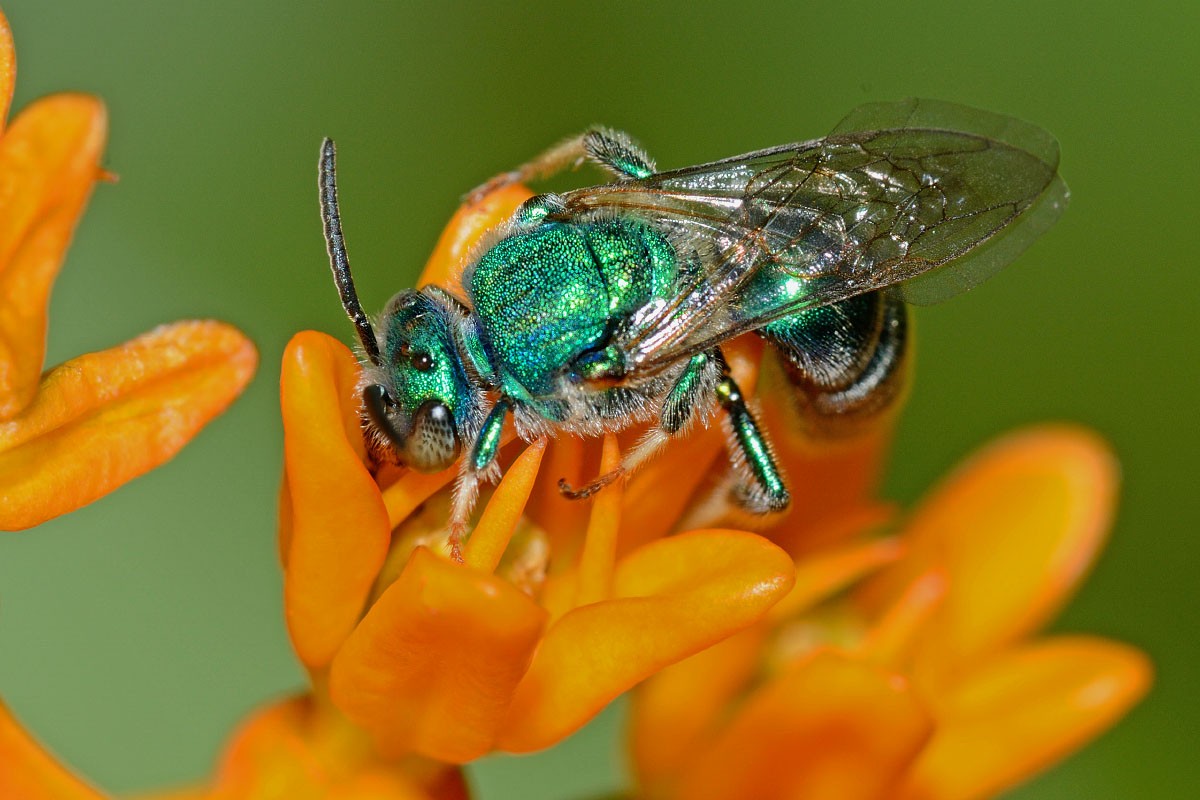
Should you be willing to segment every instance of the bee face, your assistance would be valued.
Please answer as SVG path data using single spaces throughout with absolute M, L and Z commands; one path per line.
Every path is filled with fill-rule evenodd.
M 452 318 L 447 309 L 423 293 L 409 290 L 395 296 L 386 308 L 382 321 L 381 363 L 369 372 L 371 382 L 364 393 L 368 416 L 406 464 L 421 471 L 438 471 L 451 465 L 461 450 L 460 430 L 467 411 L 471 389 L 453 339 Z

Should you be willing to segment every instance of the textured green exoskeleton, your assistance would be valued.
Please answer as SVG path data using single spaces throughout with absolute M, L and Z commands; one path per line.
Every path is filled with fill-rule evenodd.
M 326 236 L 335 280 L 366 354 L 363 405 L 377 444 L 419 470 L 446 469 L 464 452 L 451 528 L 454 543 L 464 528 L 481 476 L 493 477 L 503 425 L 510 415 L 525 440 L 558 432 L 594 435 L 650 420 L 651 430 L 617 470 L 567 494 L 585 497 L 643 461 L 664 443 L 720 408 L 736 477 L 731 497 L 748 510 L 764 513 L 785 509 L 790 497 L 765 435 L 729 371 L 720 345 L 738 334 L 756 332 L 781 353 L 810 433 L 835 436 L 891 407 L 901 392 L 907 330 L 906 302 L 931 303 L 970 288 L 1013 259 L 1059 217 L 1069 194 L 1057 173 L 1058 145 L 1045 131 L 1012 119 L 938 102 L 913 100 L 865 106 L 853 112 L 827 137 L 663 173 L 627 135 L 597 128 L 482 186 L 472 197 L 510 182 L 528 181 L 589 159 L 614 175 L 611 183 L 529 199 L 488 247 L 463 269 L 464 298 L 435 287 L 400 292 L 374 327 L 359 305 L 345 251 L 337 205 L 333 143 L 326 139 L 321 152 L 320 185 Z

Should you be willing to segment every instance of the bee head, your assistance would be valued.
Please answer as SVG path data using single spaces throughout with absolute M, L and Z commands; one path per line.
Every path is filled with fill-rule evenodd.
M 422 291 L 407 290 L 395 296 L 388 304 L 381 320 L 379 363 L 367 368 L 367 383 L 363 395 L 368 418 L 380 435 L 390 443 L 405 464 L 428 473 L 446 468 L 455 461 L 461 449 L 463 430 L 477 406 L 476 390 L 469 379 L 454 339 L 454 326 L 460 322 L 463 313 L 451 305 L 444 292 L 426 289 Z
M 469 378 L 455 338 L 467 315 L 467 308 L 452 295 L 436 287 L 401 292 L 387 304 L 378 332 L 362 309 L 355 287 L 343 234 L 337 195 L 335 144 L 330 139 L 323 140 L 319 158 L 318 185 L 324 234 L 334 280 L 346 313 L 354 325 L 366 359 L 362 394 L 366 415 L 376 436 L 391 446 L 403 462 L 423 472 L 439 471 L 453 464 L 461 449 L 461 444 L 479 416 L 482 392 Z

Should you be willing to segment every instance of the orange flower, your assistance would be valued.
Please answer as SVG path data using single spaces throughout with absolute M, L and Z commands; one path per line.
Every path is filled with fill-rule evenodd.
M 105 141 L 106 115 L 98 99 L 78 94 L 58 94 L 36 101 L 20 113 L 6 131 L 3 127 L 14 84 L 15 60 L 8 22 L 0 13 L 0 530 L 26 529 L 86 504 L 171 458 L 195 433 L 238 395 L 253 374 L 256 358 L 252 344 L 233 328 L 216 322 L 184 322 L 165 326 L 111 350 L 79 357 L 42 375 L 50 291 L 76 223 L 97 178 L 103 174 L 98 163 Z
M 390 800 L 467 800 L 469 794 L 458 769 L 416 758 L 385 761 L 374 756 L 362 732 L 329 709 L 318 709 L 310 696 L 291 699 L 265 707 L 240 726 L 227 745 L 210 786 L 146 795 L 141 800 Z M 0 703 L 0 797 L 27 800 L 103 800 L 107 796 L 73 775 L 37 744 Z
M 919 506 L 897 538 L 842 545 L 799 562 L 795 588 L 760 625 L 655 676 L 634 693 L 632 747 L 637 773 L 647 798 L 899 798 L 915 800 L 990 797 L 1053 763 L 1112 725 L 1147 691 L 1152 671 L 1144 655 L 1125 645 L 1085 636 L 1059 636 L 1029 641 L 1029 637 L 1060 608 L 1095 559 L 1111 521 L 1118 470 L 1106 447 L 1090 433 L 1070 428 L 1042 428 L 1011 435 L 975 456 Z M 872 571 L 860 587 L 834 602 L 821 602 Z
M 417 753 L 449 762 L 464 763 L 496 749 L 520 753 L 547 747 L 580 727 L 615 697 L 658 670 L 703 649 L 758 620 L 791 586 L 792 565 L 786 553 L 758 536 L 736 531 L 697 531 L 628 548 L 621 545 L 622 487 L 612 486 L 596 496 L 587 521 L 544 533 L 532 520 L 534 506 L 553 509 L 562 465 L 585 461 L 584 445 L 574 440 L 528 445 L 514 460 L 488 502 L 464 550 L 465 565 L 452 563 L 445 555 L 446 497 L 454 469 L 433 476 L 372 466 L 365 458 L 358 411 L 358 365 L 347 348 L 324 334 L 297 334 L 285 352 L 281 382 L 286 474 L 282 501 L 281 552 L 285 567 L 285 604 L 291 638 L 319 693 L 326 684 L 333 703 L 367 732 L 384 754 Z M 506 217 L 529 193 L 512 186 L 459 213 L 438 246 L 424 280 L 450 281 L 450 265 L 491 225 Z M 607 438 L 597 470 L 612 468 L 620 460 L 617 439 Z M 663 531 L 679 512 L 664 511 Z

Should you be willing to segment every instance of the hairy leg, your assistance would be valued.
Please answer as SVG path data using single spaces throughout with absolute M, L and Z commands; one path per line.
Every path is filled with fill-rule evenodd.
M 647 177 L 655 172 L 655 164 L 649 156 L 628 134 L 601 127 L 594 127 L 576 136 L 564 140 L 513 170 L 497 175 L 468 194 L 465 201 L 469 204 L 476 203 L 489 193 L 510 184 L 545 180 L 565 170 L 578 168 L 584 161 L 590 160 L 619 178 L 632 179 Z

